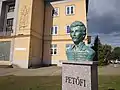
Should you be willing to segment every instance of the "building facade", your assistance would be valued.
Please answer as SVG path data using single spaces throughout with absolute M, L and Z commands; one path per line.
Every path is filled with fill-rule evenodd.
M 37 65 L 48 64 L 54 64 L 59 65 L 63 60 L 67 60 L 66 53 L 66 49 L 70 47 L 73 43 L 70 37 L 69 32 L 69 27 L 72 22 L 78 20 L 83 22 L 86 26 L 87 27 L 86 11 L 87 3 L 88 0 L 38 0 L 0 0 L 0 64 L 15 65 L 19 66 L 21 68 L 27 68 L 31 66 Z M 87 41 L 87 37 L 86 35 L 86 40 L 84 41 Z

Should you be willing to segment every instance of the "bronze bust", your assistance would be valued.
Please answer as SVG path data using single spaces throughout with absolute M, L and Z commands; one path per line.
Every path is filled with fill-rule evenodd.
M 82 41 L 85 39 L 86 33 L 86 29 L 85 25 L 81 22 L 80 21 L 77 21 L 73 22 L 70 26 L 70 35 L 72 39 L 72 40 L 74 43 L 75 44 L 66 51 L 67 57 L 69 61 L 92 61 L 95 54 L 95 51 L 91 48 L 85 45 L 86 44 Z

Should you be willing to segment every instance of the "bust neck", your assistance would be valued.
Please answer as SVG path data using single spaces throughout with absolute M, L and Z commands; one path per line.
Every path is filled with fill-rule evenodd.
M 79 42 L 81 43 L 76 43 L 78 44 L 74 43 L 76 47 L 77 46 L 80 46 L 84 44 L 84 42 Z
M 82 51 L 82 49 L 85 44 L 84 42 L 80 42 L 80 43 L 76 45 L 75 42 L 72 48 L 73 49 L 74 47 L 75 51 L 78 47 L 80 51 L 81 49 Z

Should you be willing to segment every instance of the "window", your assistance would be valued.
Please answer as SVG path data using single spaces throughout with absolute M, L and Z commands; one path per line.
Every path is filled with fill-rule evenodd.
M 66 44 L 66 50 L 73 46 L 73 44 Z
M 11 4 L 9 4 L 8 7 L 8 12 L 14 12 L 15 6 L 15 4 L 13 3 Z
M 57 53 L 57 44 L 52 44 L 51 47 L 51 53 L 50 51 L 51 55 L 56 55 Z
M 75 13 L 75 6 L 73 5 L 69 6 L 66 6 L 66 15 L 76 14 Z
M 70 25 L 67 25 L 66 28 L 66 33 L 69 34 L 70 34 Z
M 59 8 L 54 8 L 52 11 L 52 16 L 57 17 L 55 16 L 59 16 Z
M 51 35 L 57 35 L 58 33 L 58 26 L 53 26 L 51 29 Z
M 13 18 L 9 19 L 7 19 L 7 24 L 6 31 L 12 31 L 13 23 Z

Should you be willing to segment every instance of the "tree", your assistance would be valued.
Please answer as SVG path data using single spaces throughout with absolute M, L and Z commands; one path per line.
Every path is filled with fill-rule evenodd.
M 104 61 L 107 65 L 108 63 L 109 62 L 112 49 L 113 48 L 109 45 L 105 44 L 104 46 L 103 44 L 103 48 L 104 60 Z
M 95 57 L 94 55 L 93 61 L 98 61 L 98 45 L 101 44 L 99 39 L 98 36 L 98 34 L 95 38 L 94 42 L 94 46 L 92 47 L 95 52 Z
M 95 56 L 93 60 L 94 61 L 99 61 L 99 64 L 100 66 L 103 60 L 102 47 L 102 45 L 98 36 L 98 34 L 95 38 L 94 42 L 94 46 L 92 47 L 95 52 Z
M 112 52 L 112 58 L 113 60 L 120 59 L 120 47 L 115 47 Z
M 99 61 L 99 65 L 102 65 L 100 66 L 108 64 L 110 54 L 111 54 L 112 47 L 111 46 L 106 44 L 104 45 L 101 43 L 99 38 L 98 35 L 95 37 L 94 44 L 94 46 L 92 47 L 96 53 L 94 59 L 92 60 L 97 61 Z

